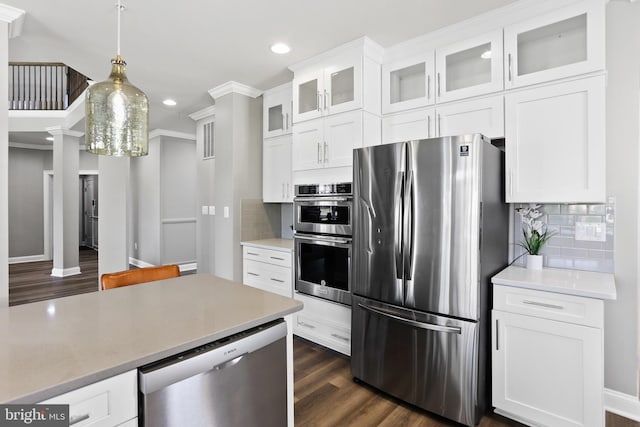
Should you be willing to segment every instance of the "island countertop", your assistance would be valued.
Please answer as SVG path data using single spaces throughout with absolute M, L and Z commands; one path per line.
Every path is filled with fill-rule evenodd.
M 300 302 L 210 275 L 197 274 L 143 284 L 0 309 L 0 403 L 35 403 L 89 384 L 282 317 L 302 309 Z

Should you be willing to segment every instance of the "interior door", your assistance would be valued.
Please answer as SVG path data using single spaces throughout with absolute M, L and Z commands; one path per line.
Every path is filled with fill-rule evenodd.
M 353 244 L 352 293 L 359 295 L 394 304 L 401 305 L 403 300 L 402 262 L 401 254 L 402 236 L 402 206 L 401 199 L 403 188 L 404 166 L 404 143 L 397 143 L 354 150 L 354 219 Z
M 480 144 L 484 143 L 479 134 L 408 142 L 408 160 L 405 196 L 407 203 L 405 219 L 406 228 L 404 241 L 405 271 L 405 306 L 425 311 L 474 320 L 478 318 L 479 230 L 479 169 L 482 151 Z

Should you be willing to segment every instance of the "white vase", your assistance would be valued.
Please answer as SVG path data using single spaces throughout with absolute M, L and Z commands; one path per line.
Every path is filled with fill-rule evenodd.
M 526 266 L 528 269 L 537 270 L 541 270 L 543 267 L 543 255 L 535 255 L 527 254 L 526 262 Z

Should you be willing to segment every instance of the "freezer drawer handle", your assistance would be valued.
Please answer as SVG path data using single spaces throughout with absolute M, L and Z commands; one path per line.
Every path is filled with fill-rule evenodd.
M 441 332 L 450 333 L 461 334 L 461 328 L 457 327 L 444 326 L 428 323 L 420 322 L 408 319 L 392 314 L 386 312 L 386 311 L 372 307 L 366 306 L 358 302 L 358 306 L 366 310 L 377 314 L 383 316 L 388 317 L 392 319 L 409 325 L 417 328 L 436 331 Z
M 522 300 L 523 304 L 539 306 L 541 307 L 555 309 L 559 310 L 563 310 L 564 308 L 563 306 L 552 304 L 545 303 L 527 300 Z
M 333 333 L 330 335 L 335 338 L 340 339 L 347 342 L 349 341 L 349 338 L 347 338 L 343 336 Z
M 275 278 L 270 278 L 271 281 L 274 281 L 280 283 L 284 283 L 284 280 L 279 279 Z

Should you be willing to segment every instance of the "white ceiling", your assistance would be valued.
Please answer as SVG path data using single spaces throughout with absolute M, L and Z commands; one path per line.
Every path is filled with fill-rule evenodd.
M 122 15 L 122 55 L 128 64 L 127 73 L 130 81 L 144 91 L 150 99 L 150 129 L 161 128 L 194 133 L 195 125 L 187 115 L 214 103 L 206 91 L 231 80 L 265 90 L 291 80 L 293 75 L 286 67 L 364 35 L 386 47 L 516 1 L 512 0 L 227 0 L 184 0 L 171 2 L 163 0 L 122 0 L 126 8 Z M 116 0 L 0 0 L 0 2 L 25 10 L 27 14 L 21 36 L 10 40 L 9 57 L 11 61 L 63 62 L 97 81 L 105 80 L 110 70 L 110 60 L 116 52 Z M 288 55 L 274 55 L 268 47 L 277 40 L 287 42 L 292 49 Z M 160 102 L 168 96 L 178 101 L 177 107 L 166 107 Z

